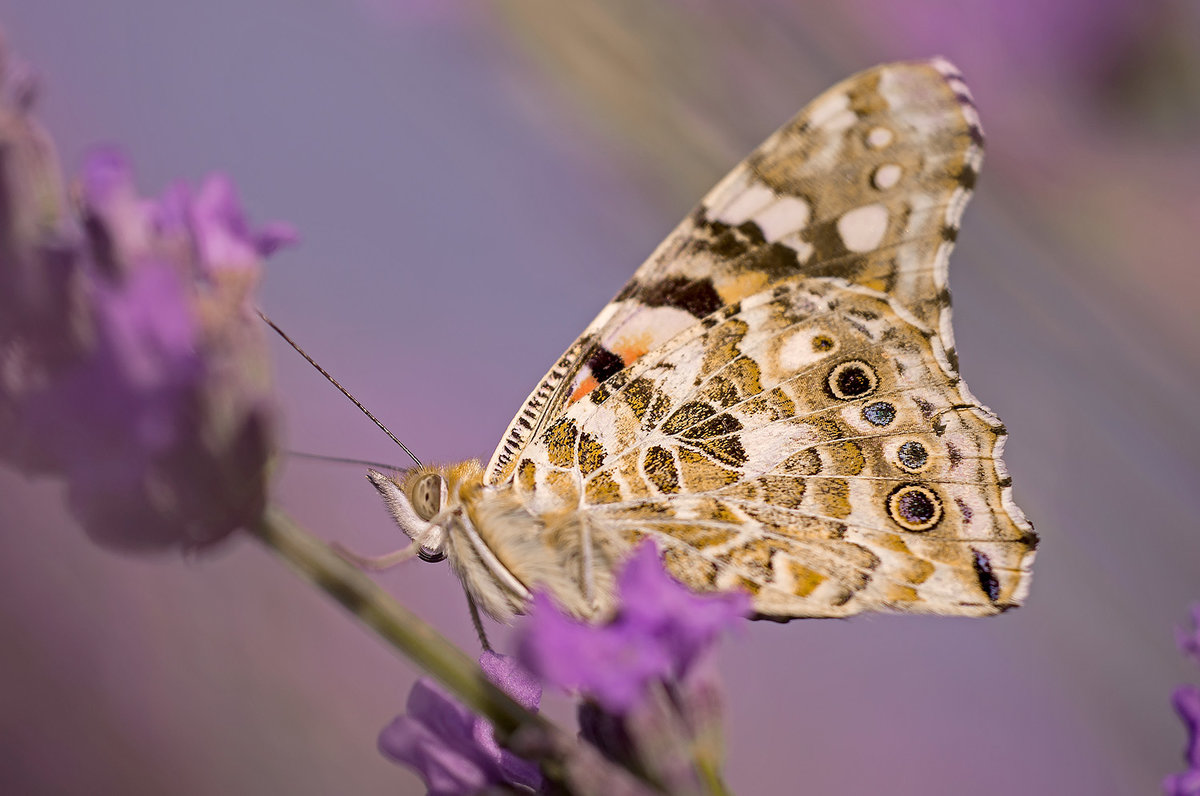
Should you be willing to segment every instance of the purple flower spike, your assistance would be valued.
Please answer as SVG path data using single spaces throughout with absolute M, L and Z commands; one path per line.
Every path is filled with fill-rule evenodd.
M 1188 739 L 1185 755 L 1188 766 L 1188 770 L 1170 775 L 1163 780 L 1163 792 L 1169 796 L 1200 796 L 1200 686 L 1180 686 L 1173 694 L 1173 703 L 1176 711 L 1184 723 L 1188 733 Z
M 131 168 L 124 154 L 116 147 L 97 147 L 90 151 L 85 161 L 79 181 L 82 203 L 91 207 L 109 207 L 123 200 L 136 200 L 136 191 Z
M 139 195 L 128 159 L 112 147 L 90 153 L 69 204 L 52 142 L 30 115 L 32 96 L 14 102 L 0 84 L 0 460 L 29 475 L 53 475 L 65 479 L 71 508 L 89 536 L 110 546 L 126 549 L 194 548 L 209 545 L 258 520 L 266 504 L 267 466 L 273 451 L 275 421 L 265 337 L 251 300 L 265 253 L 288 238 L 278 227 L 261 233 L 249 229 L 227 178 L 213 178 L 194 199 L 185 186 L 175 186 L 158 202 Z
M 1192 628 L 1188 631 L 1179 627 L 1176 631 L 1176 640 L 1180 651 L 1193 660 L 1196 664 L 1200 666 L 1200 602 L 1191 605 Z
M 414 685 L 407 702 L 407 713 L 398 717 L 380 733 L 378 744 L 384 755 L 415 770 L 424 780 L 431 796 L 453 796 L 477 793 L 491 786 L 513 786 L 534 792 L 541 786 L 541 775 L 536 765 L 498 747 L 492 726 L 450 697 L 432 681 L 423 678 Z M 540 701 L 540 685 L 511 658 L 486 651 L 479 662 L 490 679 L 527 709 L 536 710 Z
M 205 269 L 253 267 L 261 257 L 269 255 L 284 245 L 295 242 L 297 236 L 293 227 L 277 222 L 257 232 L 252 231 L 240 205 L 232 182 L 226 175 L 212 175 L 203 183 L 191 204 L 191 225 L 200 262 Z
M 1173 702 L 1175 709 L 1187 728 L 1189 740 L 1187 746 L 1185 757 L 1191 768 L 1200 770 L 1200 687 L 1190 686 L 1178 687 L 1173 696 Z
M 560 613 L 545 594 L 537 594 L 517 653 L 523 664 L 549 684 L 583 692 L 613 714 L 625 714 L 641 700 L 650 681 L 683 677 L 695 661 L 713 644 L 720 632 L 747 615 L 750 605 L 748 596 L 740 592 L 716 595 L 698 596 L 666 574 L 653 544 L 645 544 L 630 557 L 618 579 L 620 610 L 610 623 L 600 626 L 583 624 Z
M 1163 781 L 1162 786 L 1165 796 L 1200 796 L 1200 770 L 1190 770 L 1185 772 L 1168 775 Z
M 1185 760 L 1188 767 L 1186 771 L 1169 775 L 1162 782 L 1163 792 L 1169 796 L 1200 796 L 1200 686 L 1186 685 L 1175 689 L 1172 700 L 1175 709 L 1185 726 L 1188 736 L 1185 752 Z M 1177 629 L 1176 633 L 1178 648 L 1184 654 L 1200 665 L 1200 603 L 1194 603 L 1191 608 L 1192 626 L 1191 630 Z

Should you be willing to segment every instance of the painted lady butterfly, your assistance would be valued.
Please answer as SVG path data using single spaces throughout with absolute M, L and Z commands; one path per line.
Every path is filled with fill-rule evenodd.
M 946 264 L 982 159 L 982 133 L 968 90 L 953 65 L 937 60 L 887 65 L 861 73 L 827 91 L 735 168 L 669 236 L 538 384 L 516 416 L 486 468 L 476 461 L 385 476 L 369 473 L 397 522 L 426 559 L 447 557 L 478 605 L 500 620 L 522 611 L 534 589 L 543 588 L 579 617 L 597 616 L 609 608 L 614 567 L 640 539 L 653 538 L 673 576 L 697 591 L 747 588 L 761 617 L 845 616 L 866 610 L 987 616 L 1020 604 L 1029 588 L 1036 536 L 1010 496 L 1010 480 L 1000 458 L 1006 431 L 995 416 L 972 397 L 956 371 Z

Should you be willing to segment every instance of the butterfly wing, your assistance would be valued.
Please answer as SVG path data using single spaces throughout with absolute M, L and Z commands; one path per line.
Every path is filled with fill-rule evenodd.
M 1036 537 L 1011 498 L 1010 483 L 1000 458 L 1005 431 L 993 414 L 975 401 L 948 363 L 939 336 L 888 295 L 836 278 L 794 277 L 719 310 L 634 363 L 564 412 L 520 457 L 515 485 L 532 510 L 547 517 L 578 506 L 579 528 L 605 561 L 647 536 L 656 540 L 673 575 L 699 591 L 744 587 L 754 593 L 757 612 L 772 617 L 842 616 L 868 610 L 987 615 L 1018 605 L 1027 591 Z
M 760 614 L 773 617 L 842 616 L 869 609 L 983 616 L 1020 604 L 1027 591 L 1036 536 L 1013 500 L 1001 456 L 1006 431 L 992 413 L 973 399 L 956 372 L 946 283 L 946 261 L 981 158 L 981 133 L 965 87 L 952 66 L 936 61 L 884 66 L 859 75 L 831 89 L 770 139 L 716 187 L 639 271 L 536 389 L 488 466 L 489 484 L 510 484 L 529 511 L 554 520 L 551 533 L 572 535 L 585 592 L 603 597 L 608 563 L 641 538 L 654 537 L 672 573 L 697 590 L 748 587 Z
M 942 338 L 944 354 L 954 363 L 946 279 L 947 259 L 982 156 L 982 135 L 969 94 L 955 68 L 943 59 L 886 65 L 856 75 L 825 92 L 735 168 L 668 237 L 542 379 L 512 421 L 485 472 L 485 483 L 496 485 L 510 480 L 522 451 L 566 409 L 623 368 L 718 309 L 797 275 L 833 276 L 885 292 Z

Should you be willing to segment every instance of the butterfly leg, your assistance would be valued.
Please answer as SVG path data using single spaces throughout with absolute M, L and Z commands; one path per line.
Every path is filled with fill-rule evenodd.
M 415 543 L 390 553 L 375 557 L 362 556 L 335 542 L 331 544 L 331 548 L 338 556 L 360 569 L 366 571 L 380 571 L 389 569 L 417 556 L 420 546 Z
M 466 597 L 471 621 L 474 628 L 483 651 L 488 652 L 492 651 L 492 647 L 487 636 L 482 620 L 480 611 L 477 604 L 469 591 L 464 588 L 464 593 Z

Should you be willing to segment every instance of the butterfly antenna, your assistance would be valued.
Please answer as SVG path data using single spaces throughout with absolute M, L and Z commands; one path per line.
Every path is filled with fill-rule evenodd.
M 418 467 L 422 466 L 421 462 L 404 444 L 353 395 L 335 379 L 261 310 L 261 309 L 257 309 L 259 316 L 295 350 L 302 356 L 320 373 L 352 402 L 409 456 Z
M 284 450 L 284 454 L 292 457 L 334 463 L 360 465 L 383 470 L 402 471 L 405 469 L 397 465 L 353 458 L 319 454 L 295 450 Z

